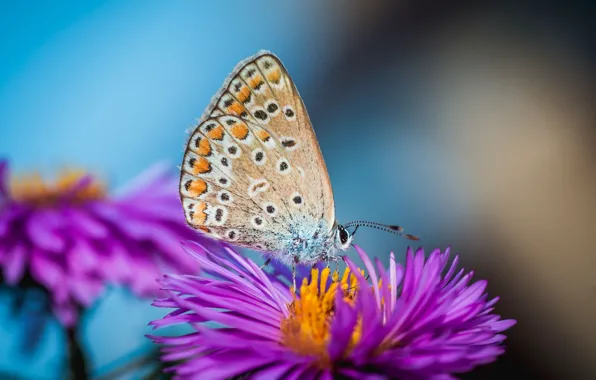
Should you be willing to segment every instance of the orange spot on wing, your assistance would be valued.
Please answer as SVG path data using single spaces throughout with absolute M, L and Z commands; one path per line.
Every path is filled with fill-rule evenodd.
M 267 77 L 268 81 L 275 83 L 277 83 L 280 81 L 281 75 L 281 71 L 278 69 L 276 69 L 267 74 Z
M 271 136 L 270 135 L 268 132 L 264 130 L 261 130 L 257 132 L 257 135 L 261 141 L 266 142 L 269 140 Z
M 255 89 L 259 87 L 263 82 L 263 80 L 262 76 L 258 75 L 254 77 L 250 79 L 249 78 L 248 84 L 249 84 L 251 88 Z
M 198 146 L 196 150 L 199 155 L 204 156 L 208 156 L 211 152 L 211 146 L 208 140 L 206 139 L 200 139 Z
M 200 226 L 199 228 L 198 226 L 198 229 L 206 233 L 210 233 L 211 232 L 211 228 L 210 230 L 209 228 L 204 226 Z
M 223 127 L 220 125 L 208 132 L 207 131 L 207 135 L 210 139 L 217 140 L 221 140 L 223 139 L 224 131 Z
M 245 86 L 243 86 L 238 92 L 236 95 L 237 99 L 241 102 L 243 103 L 247 101 L 249 98 L 251 94 L 249 87 Z
M 239 103 L 238 102 L 234 102 L 232 105 L 227 108 L 228 113 L 239 115 L 244 111 L 245 111 L 243 106 Z
M 207 185 L 205 181 L 204 180 L 199 178 L 200 179 L 193 180 L 188 189 L 190 195 L 194 197 L 198 197 L 203 194 L 207 191 Z
M 206 212 L 205 212 L 207 205 L 203 202 L 198 202 L 195 206 L 193 211 L 192 212 L 192 219 L 193 223 L 200 225 L 202 225 L 206 222 L 207 216 Z M 203 227 L 199 227 L 199 229 L 203 229 Z M 205 231 L 208 232 L 210 231 Z
M 196 174 L 200 174 L 208 172 L 211 170 L 211 165 L 209 161 L 205 158 L 203 157 L 199 157 L 199 159 L 195 161 L 194 165 L 193 166 L 193 172 L 196 176 Z
M 242 140 L 246 138 L 249 132 L 249 130 L 247 126 L 243 123 L 237 123 L 231 127 L 231 134 L 236 138 Z

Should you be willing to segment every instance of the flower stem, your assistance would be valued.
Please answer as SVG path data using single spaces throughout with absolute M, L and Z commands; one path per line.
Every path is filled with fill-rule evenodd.
M 84 352 L 78 338 L 78 326 L 67 328 L 68 348 L 68 358 L 71 378 L 75 380 L 89 380 L 89 375 L 88 368 Z

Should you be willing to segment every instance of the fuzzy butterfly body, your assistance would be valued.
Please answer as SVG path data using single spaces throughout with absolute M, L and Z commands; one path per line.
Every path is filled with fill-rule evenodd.
M 187 144 L 181 169 L 180 192 L 187 222 L 194 228 L 212 237 L 240 246 L 266 252 L 285 262 L 313 263 L 322 259 L 335 259 L 338 251 L 349 247 L 351 236 L 336 222 L 332 190 L 324 161 L 305 106 L 287 71 L 278 58 L 270 52 L 261 52 L 239 64 L 226 81 L 191 134 Z

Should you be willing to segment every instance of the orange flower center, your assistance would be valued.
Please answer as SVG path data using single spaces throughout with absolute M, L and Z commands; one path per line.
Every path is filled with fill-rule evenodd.
M 322 368 L 329 368 L 331 363 L 328 353 L 328 347 L 331 337 L 330 330 L 334 314 L 336 293 L 340 287 L 346 302 L 352 305 L 358 289 L 357 278 L 346 268 L 340 281 L 338 272 L 334 272 L 329 286 L 327 283 L 331 274 L 330 269 L 325 267 L 319 274 L 319 269 L 312 269 L 310 282 L 305 278 L 300 287 L 300 297 L 296 296 L 293 289 L 292 290 L 294 300 L 288 304 L 289 316 L 283 320 L 281 325 L 282 339 L 282 344 L 300 355 L 317 357 L 315 364 Z M 361 338 L 361 322 L 359 322 L 353 330 L 344 332 L 351 335 L 350 343 L 344 354 L 348 354 Z
M 12 199 L 38 207 L 45 207 L 54 205 L 62 200 L 68 200 L 69 203 L 82 203 L 86 201 L 104 199 L 106 194 L 105 186 L 94 178 L 88 177 L 86 172 L 78 170 L 76 171 L 65 171 L 59 175 L 57 179 L 53 182 L 46 181 L 37 173 L 19 176 L 12 179 L 10 183 L 10 192 Z

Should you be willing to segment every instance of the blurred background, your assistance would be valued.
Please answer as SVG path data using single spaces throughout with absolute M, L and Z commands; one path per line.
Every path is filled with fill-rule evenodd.
M 398 224 L 420 237 L 425 249 L 450 246 L 461 255 L 463 265 L 489 281 L 489 293 L 501 297 L 496 311 L 519 322 L 508 334 L 508 351 L 500 360 L 463 377 L 470 379 L 500 379 L 517 374 L 527 379 L 596 379 L 596 233 L 596 159 L 594 123 L 595 11 L 591 2 L 465 1 L 346 2 L 342 1 L 243 2 L 87 1 L 60 1 L 50 2 L 2 2 L 0 8 L 0 153 L 16 172 L 38 169 L 50 173 L 66 166 L 84 167 L 101 175 L 115 188 L 157 160 L 179 165 L 186 134 L 237 62 L 263 48 L 275 52 L 288 68 L 307 106 L 329 170 L 340 222 L 359 219 Z M 150 348 L 146 323 L 164 314 L 123 290 L 113 289 L 84 317 L 85 347 L 95 374 Z M 5 298 L 0 307 L 0 371 L 27 379 L 59 379 L 64 364 L 65 340 L 57 323 L 45 330 L 40 346 L 28 356 L 18 349 L 24 326 L 11 315 Z M 408 241 L 374 230 L 360 230 L 356 242 L 370 254 L 386 259 L 390 250 L 403 257 Z

